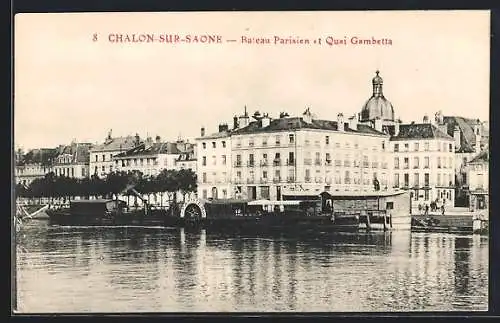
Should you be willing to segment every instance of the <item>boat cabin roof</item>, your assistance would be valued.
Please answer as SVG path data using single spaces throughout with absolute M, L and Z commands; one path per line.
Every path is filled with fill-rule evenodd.
M 332 194 L 326 191 L 319 194 L 324 198 L 336 200 L 352 199 L 357 200 L 370 199 L 374 199 L 383 197 L 387 197 L 396 196 L 406 193 L 405 191 L 383 191 L 361 192 L 344 192 Z
M 218 205 L 222 205 L 227 204 L 225 205 L 232 204 L 246 204 L 250 201 L 249 200 L 241 199 L 215 199 L 211 200 L 208 200 L 204 203 Z
M 109 199 L 94 199 L 92 200 L 76 200 L 70 201 L 70 204 L 80 205 L 89 204 L 105 204 L 111 202 L 116 202 L 117 200 Z M 119 200 L 117 201 L 121 204 L 126 203 L 126 202 L 122 200 Z
M 283 200 L 279 201 L 261 200 L 256 200 L 254 201 L 248 202 L 248 205 L 258 205 L 262 206 L 271 205 L 300 205 L 301 203 L 301 201 L 295 200 Z

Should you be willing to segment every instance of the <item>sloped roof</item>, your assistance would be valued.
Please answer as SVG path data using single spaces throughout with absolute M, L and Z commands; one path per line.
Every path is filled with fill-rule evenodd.
M 119 158 L 122 157 L 144 156 L 148 156 L 162 154 L 180 154 L 181 152 L 177 147 L 176 143 L 167 142 L 163 142 L 159 143 L 156 142 L 149 145 L 142 143 L 135 147 L 113 157 Z
M 118 137 L 109 139 L 103 143 L 95 146 L 91 149 L 91 152 L 112 151 L 123 150 L 127 150 L 133 148 L 135 145 L 135 140 L 134 136 L 128 136 L 124 137 Z
M 57 155 L 58 156 L 62 155 L 67 154 L 71 155 L 73 159 L 73 162 L 80 163 L 84 163 L 89 162 L 89 157 L 90 153 L 89 150 L 91 149 L 92 145 L 91 143 L 72 143 L 71 145 L 61 146 L 59 147 Z
M 213 133 L 205 136 L 196 138 L 196 139 L 200 140 L 209 139 L 216 139 L 221 138 L 228 137 L 231 135 L 232 131 L 223 131 L 221 132 Z
M 474 132 L 474 125 L 478 123 L 478 119 L 473 119 L 456 116 L 444 116 L 443 120 L 447 127 L 447 131 L 448 135 L 453 136 L 454 132 L 455 126 L 458 126 L 461 132 L 460 149 L 456 152 L 470 153 L 474 152 L 476 136 Z M 481 132 L 482 134 L 480 143 L 483 145 L 488 145 L 489 139 L 489 131 L 488 126 L 481 123 Z
M 17 164 L 19 166 L 27 165 L 28 164 L 32 164 L 51 165 L 54 159 L 58 155 L 58 150 L 55 148 L 40 148 L 38 149 L 33 149 L 29 151 L 23 156 L 20 159 Z
M 447 134 L 438 129 L 435 125 L 428 123 L 422 123 L 418 124 L 414 123 L 415 124 L 403 124 L 399 126 L 399 135 L 391 137 L 390 141 L 407 140 L 432 139 L 444 139 L 453 140 L 453 138 Z
M 317 120 L 313 119 L 311 123 L 305 122 L 302 117 L 291 117 L 289 118 L 281 118 L 272 120 L 268 126 L 264 127 L 261 126 L 261 121 L 253 121 L 247 126 L 233 131 L 234 135 L 270 132 L 289 131 L 301 129 L 314 129 L 323 130 L 338 131 L 338 125 L 337 121 L 323 120 Z M 387 135 L 374 129 L 367 125 L 357 124 L 357 129 L 350 129 L 346 121 L 344 127 L 345 132 L 361 133 L 386 136 Z
M 487 150 L 485 150 L 481 152 L 468 163 L 484 163 L 482 162 L 488 163 L 489 161 L 489 151 Z

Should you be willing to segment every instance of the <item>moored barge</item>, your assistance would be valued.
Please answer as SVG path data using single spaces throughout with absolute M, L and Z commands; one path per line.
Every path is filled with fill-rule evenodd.
M 156 209 L 146 205 L 142 208 L 129 208 L 125 201 L 114 199 L 95 199 L 93 200 L 78 200 L 70 201 L 69 208 L 49 209 L 46 212 L 49 217 L 49 223 L 53 225 L 70 226 L 129 226 L 133 225 L 144 226 L 177 226 L 179 218 L 171 215 L 164 209 Z
M 195 199 L 185 203 L 180 211 L 181 224 L 187 226 L 198 226 L 220 228 L 231 228 L 235 230 L 255 229 L 262 230 L 279 230 L 284 228 L 350 231 L 365 230 L 411 230 L 411 222 L 409 194 L 405 191 L 391 192 L 380 192 L 359 192 L 336 194 L 325 192 L 320 194 L 298 193 L 283 196 L 283 200 L 278 201 L 260 200 L 249 201 L 236 199 L 228 200 L 213 200 L 203 201 Z

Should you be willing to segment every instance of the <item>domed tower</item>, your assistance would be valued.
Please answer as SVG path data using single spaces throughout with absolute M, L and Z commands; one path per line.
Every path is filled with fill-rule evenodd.
M 362 109 L 360 119 L 361 122 L 373 121 L 378 118 L 384 121 L 394 121 L 394 109 L 390 101 L 385 98 L 383 94 L 383 79 L 379 76 L 379 72 L 377 69 L 376 76 L 372 79 L 373 89 L 373 93 L 371 97 L 365 104 Z

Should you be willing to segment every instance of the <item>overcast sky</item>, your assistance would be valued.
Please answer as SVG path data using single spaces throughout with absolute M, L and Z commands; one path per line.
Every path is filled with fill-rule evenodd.
M 68 143 L 73 139 L 83 142 L 101 142 L 111 128 L 114 136 L 133 134 L 160 136 L 167 140 L 175 140 L 180 135 L 191 139 L 198 135 L 203 125 L 210 132 L 215 132 L 220 121 L 231 123 L 233 115 L 241 113 L 245 104 L 252 114 L 256 109 L 276 117 L 283 110 L 294 116 L 303 112 L 308 105 L 318 118 L 335 120 L 337 113 L 342 112 L 346 115 L 358 113 L 372 92 L 371 80 L 378 68 L 384 81 L 384 95 L 393 103 L 396 115 L 406 121 L 420 121 L 425 113 L 431 117 L 440 109 L 445 114 L 489 120 L 489 64 L 490 20 L 488 11 L 440 11 L 436 12 L 293 12 L 151 13 L 22 14 L 15 17 L 15 145 L 26 148 L 49 147 Z M 223 44 L 110 43 L 107 38 L 108 33 L 131 34 L 135 33 L 195 35 L 217 34 L 222 36 Z M 322 38 L 323 45 L 255 45 L 241 44 L 240 37 L 275 37 L 296 36 L 311 39 Z M 326 36 L 349 39 L 354 36 L 363 38 L 392 39 L 392 46 L 324 46 Z M 93 41 L 93 33 L 98 33 L 98 41 Z M 235 43 L 227 43 L 226 39 L 236 39 Z

